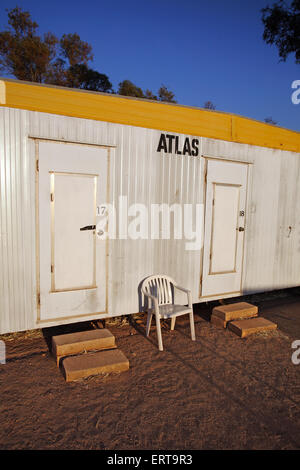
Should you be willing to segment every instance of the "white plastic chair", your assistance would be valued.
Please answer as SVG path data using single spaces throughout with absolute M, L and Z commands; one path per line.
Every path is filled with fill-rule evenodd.
M 192 340 L 195 341 L 195 332 L 193 310 L 191 299 L 191 291 L 182 287 L 178 286 L 176 282 L 168 276 L 159 274 L 147 277 L 143 282 L 141 288 L 143 294 L 150 299 L 147 309 L 148 313 L 147 317 L 146 336 L 149 336 L 152 318 L 155 314 L 159 351 L 163 351 L 163 347 L 160 320 L 161 318 L 166 319 L 171 318 L 171 330 L 174 330 L 176 317 L 186 314 L 189 314 L 191 335 Z M 187 294 L 188 306 L 182 305 L 174 304 L 174 289 L 181 290 Z

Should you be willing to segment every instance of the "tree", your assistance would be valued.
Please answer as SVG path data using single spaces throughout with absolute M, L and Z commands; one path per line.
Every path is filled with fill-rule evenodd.
M 68 86 L 75 88 L 83 89 L 93 91 L 110 92 L 112 89 L 112 85 L 108 78 L 108 76 L 100 73 L 92 69 L 88 68 L 88 66 L 84 64 L 76 64 L 69 67 L 66 73 L 66 82 Z
M 10 30 L 0 32 L 0 64 L 1 70 L 13 75 L 18 79 L 39 82 L 43 82 L 51 66 L 52 61 L 55 57 L 58 40 L 52 33 L 46 33 L 43 37 L 37 36 L 36 31 L 38 26 L 36 22 L 32 21 L 29 12 L 23 12 L 18 6 L 8 12 L 8 23 L 10 26 Z
M 69 61 L 70 67 L 78 64 L 83 64 L 87 65 L 89 61 L 93 60 L 92 47 L 86 42 L 82 41 L 77 33 L 72 34 L 64 34 L 60 41 L 61 54 Z
M 268 6 L 262 9 L 262 21 L 264 25 L 263 39 L 268 44 L 277 45 L 279 56 L 282 61 L 286 61 L 288 55 L 295 53 L 295 62 L 300 64 L 300 0 L 294 0 L 289 4 L 281 0 L 280 0 L 271 7 Z
M 216 108 L 216 106 L 210 101 L 206 101 L 204 104 L 204 108 L 206 109 L 215 110 Z
M 158 91 L 158 97 L 150 90 L 146 89 L 144 93 L 141 88 L 137 86 L 129 80 L 125 80 L 119 83 L 118 94 L 125 96 L 129 96 L 146 99 L 165 102 L 171 102 L 176 103 L 174 97 L 175 97 L 174 93 L 167 89 L 166 85 L 162 85 Z
M 88 63 L 93 59 L 92 48 L 87 42 L 81 40 L 77 33 L 63 35 L 60 40 L 53 33 L 47 33 L 42 37 L 37 34 L 38 24 L 32 20 L 29 12 L 23 11 L 18 7 L 8 11 L 8 19 L 9 29 L 0 33 L 0 66 L 2 71 L 14 75 L 17 79 L 85 89 L 108 92 L 112 92 L 112 85 L 107 76 L 88 67 Z
M 129 80 L 125 80 L 119 83 L 118 94 L 125 96 L 130 96 L 134 97 L 143 98 L 145 97 L 143 92 L 141 88 L 138 87 Z
M 158 99 L 156 95 L 154 95 L 152 91 L 148 89 L 146 89 L 144 93 L 144 96 L 146 99 L 153 100 L 157 101 Z
M 168 88 L 164 85 L 163 85 L 159 88 L 158 93 L 158 97 L 159 101 L 175 103 L 177 103 L 178 102 L 174 99 L 175 97 L 174 93 L 167 89 Z
M 50 32 L 46 33 L 42 36 L 38 35 L 38 24 L 32 20 L 29 11 L 23 11 L 19 6 L 8 11 L 8 29 L 0 33 L 0 71 L 15 76 L 17 79 L 96 91 L 114 93 L 111 83 L 107 75 L 101 73 L 89 67 L 89 62 L 93 60 L 92 46 L 81 39 L 77 33 L 63 34 L 60 39 Z M 144 91 L 128 80 L 123 80 L 119 85 L 118 93 L 122 95 L 154 100 L 172 102 L 176 103 L 174 93 L 167 89 L 165 85 L 160 86 L 157 97 L 151 90 Z
M 274 125 L 277 125 L 277 121 L 273 120 L 272 117 L 266 117 L 264 120 L 266 123 Z

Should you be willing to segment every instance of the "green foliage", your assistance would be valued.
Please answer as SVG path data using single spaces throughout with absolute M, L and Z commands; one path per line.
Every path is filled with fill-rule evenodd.
M 204 108 L 206 109 L 215 110 L 216 108 L 216 107 L 213 103 L 212 101 L 206 101 L 204 104 Z
M 274 44 L 277 46 L 279 55 L 282 61 L 286 61 L 288 55 L 295 53 L 295 62 L 300 64 L 300 0 L 293 0 L 289 5 L 282 0 L 281 0 L 270 7 L 268 6 L 262 10 L 262 20 L 264 27 L 263 39 L 269 44 Z
M 89 62 L 93 60 L 92 46 L 81 40 L 80 36 L 76 33 L 63 34 L 60 39 L 53 34 L 49 32 L 42 36 L 38 35 L 38 24 L 32 20 L 29 11 L 23 11 L 19 6 L 8 11 L 8 29 L 0 33 L 0 71 L 10 74 L 21 80 L 36 82 L 89 90 L 113 93 L 112 85 L 107 75 L 98 72 L 89 67 Z M 176 103 L 174 95 L 166 86 L 162 85 L 157 96 L 149 90 L 144 91 L 128 80 L 124 80 L 119 85 L 118 94 L 153 100 L 172 102 Z
M 158 93 L 158 97 L 159 101 L 175 103 L 178 102 L 174 99 L 175 97 L 174 93 L 167 89 L 168 88 L 164 85 L 163 85 L 159 88 Z
M 18 7 L 17 7 L 8 12 L 8 24 L 12 27 L 8 30 L 0 33 L 0 61 L 1 71 L 5 71 L 22 80 L 26 80 L 38 82 L 43 82 L 50 65 L 56 54 L 57 39 L 53 34 L 48 33 L 41 37 L 36 34 L 37 24 L 32 21 L 28 12 L 24 12 Z
M 87 42 L 82 41 L 77 33 L 69 34 L 64 34 L 60 40 L 53 33 L 47 33 L 42 37 L 37 34 L 38 24 L 32 20 L 29 12 L 23 11 L 18 7 L 8 11 L 8 19 L 9 29 L 0 33 L 0 65 L 2 71 L 14 75 L 17 79 L 30 81 L 98 91 L 112 92 L 112 85 L 107 76 L 88 67 L 88 62 L 93 59 L 92 48 Z
M 167 89 L 166 85 L 162 85 L 158 91 L 158 96 L 154 94 L 151 90 L 147 89 L 144 91 L 129 80 L 125 80 L 119 83 L 118 94 L 125 96 L 129 96 L 146 99 L 165 102 L 171 102 L 176 103 L 175 97 L 174 93 Z
M 266 117 L 264 120 L 264 122 L 269 124 L 276 125 L 277 125 L 277 121 L 273 120 L 273 118 L 271 117 Z
M 92 47 L 86 42 L 82 41 L 77 33 L 72 34 L 64 34 L 60 41 L 61 55 L 66 58 L 69 62 L 70 66 L 73 66 L 79 64 L 83 64 L 87 65 L 89 61 L 93 60 Z
M 146 89 L 144 93 L 144 98 L 151 100 L 155 100 L 154 101 L 158 99 L 156 95 L 154 95 L 152 91 L 148 89 Z
M 92 69 L 88 68 L 88 66 L 84 64 L 76 64 L 69 67 L 66 74 L 68 86 L 84 89 L 92 91 L 110 92 L 112 88 L 112 85 L 107 76 L 96 71 Z
M 141 88 L 140 88 L 135 85 L 129 80 L 125 80 L 119 83 L 118 95 L 119 94 L 125 96 L 129 96 L 141 98 L 144 98 L 144 94 Z

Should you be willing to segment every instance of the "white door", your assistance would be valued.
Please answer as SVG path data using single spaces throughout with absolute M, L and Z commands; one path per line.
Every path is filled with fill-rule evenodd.
M 94 227 L 97 223 L 96 214 L 98 206 L 106 202 L 107 156 L 107 150 L 99 147 L 63 143 L 39 142 L 39 150 L 38 154 L 39 162 L 38 182 L 39 192 L 39 252 L 40 274 L 40 320 L 58 319 L 105 312 L 106 308 L 106 242 L 96 237 L 96 231 Z
M 243 247 L 245 224 L 245 213 L 248 165 L 244 164 L 214 160 L 207 160 L 207 179 L 205 213 L 205 222 L 202 283 L 202 297 L 223 294 L 240 292 L 242 271 Z

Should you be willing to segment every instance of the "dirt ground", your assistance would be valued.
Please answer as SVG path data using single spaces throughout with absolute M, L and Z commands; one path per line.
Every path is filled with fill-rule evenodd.
M 51 335 L 94 327 L 91 323 L 70 325 L 66 327 L 1 336 L 7 347 L 7 363 L 0 366 L 0 449 L 150 449 L 154 450 L 203 449 L 300 449 L 300 365 L 293 365 L 291 342 L 300 338 L 300 291 L 293 289 L 274 293 L 255 295 L 242 298 L 259 306 L 260 314 L 278 324 L 278 331 L 241 339 L 228 330 L 217 329 L 208 322 L 213 303 L 195 306 L 196 342 L 190 341 L 188 317 L 179 319 L 175 331 L 170 331 L 167 321 L 163 326 L 164 352 L 158 352 L 154 325 L 149 339 L 145 337 L 145 316 L 137 316 L 119 324 L 115 321 L 106 325 L 115 336 L 117 344 L 130 361 L 130 370 L 121 374 L 98 376 L 67 384 L 48 350 Z

